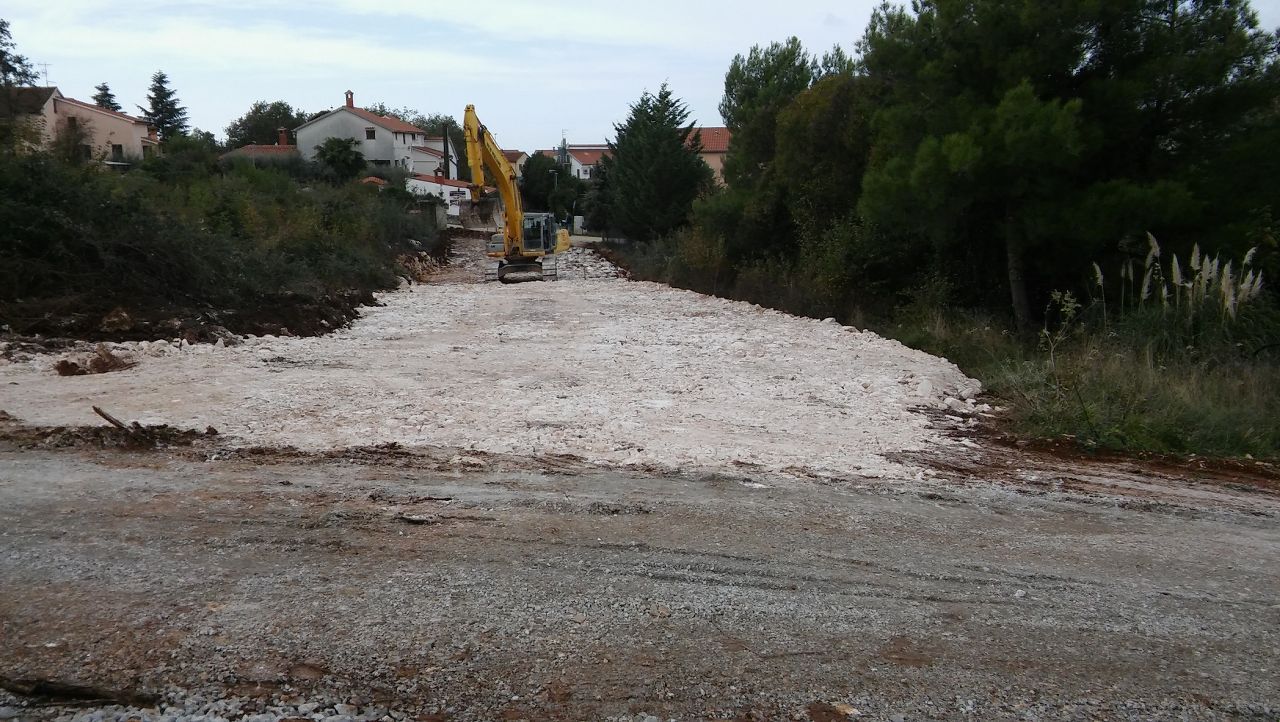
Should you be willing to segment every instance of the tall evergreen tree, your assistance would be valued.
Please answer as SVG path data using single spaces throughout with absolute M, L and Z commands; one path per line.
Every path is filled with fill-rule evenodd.
M 32 86 L 36 84 L 37 76 L 29 60 L 24 56 L 17 53 L 15 44 L 12 39 L 8 20 L 0 19 L 0 86 L 6 87 L 19 86 Z
M 95 86 L 96 93 L 92 97 L 94 103 L 100 107 L 117 112 L 122 110 L 122 106 L 118 103 L 114 94 L 110 89 L 106 81 Z
M 1243 210 L 1235 200 L 1236 216 L 1277 206 L 1272 183 L 1251 188 L 1232 181 L 1230 171 L 1199 181 L 1213 160 L 1237 143 L 1255 142 L 1255 164 L 1274 164 L 1277 153 L 1259 142 L 1274 123 L 1277 93 L 1276 36 L 1261 30 L 1246 0 L 1137 0 L 1040 2 L 1036 0 L 919 0 L 910 10 L 885 5 L 876 11 L 862 43 L 861 71 L 881 99 L 871 123 L 873 150 L 858 206 L 865 219 L 917 251 L 922 271 L 950 275 L 969 303 L 995 305 L 1003 294 L 1020 329 L 1029 330 L 1048 289 L 1073 287 L 1092 259 L 1102 259 L 1125 238 L 1144 239 L 1148 231 L 1176 246 L 1201 241 L 1224 225 L 1214 221 L 1213 187 L 1230 187 L 1234 196 L 1251 198 Z
M 755 185 L 774 156 L 777 115 L 786 104 L 810 86 L 820 72 L 818 61 L 809 55 L 797 38 L 792 37 L 783 43 L 773 43 L 766 47 L 753 46 L 747 55 L 736 55 L 725 77 L 723 97 L 719 107 L 722 118 L 733 134 L 733 142 L 725 162 L 724 176 L 731 187 L 745 187 Z M 828 55 L 827 64 L 834 66 L 849 63 L 842 50 Z
M 186 108 L 179 104 L 175 91 L 168 86 L 169 80 L 164 71 L 157 71 L 153 76 L 147 99 L 149 107 L 138 106 L 144 118 L 158 130 L 161 140 L 167 140 L 173 136 L 185 134 L 189 126 Z
M 612 158 L 606 172 L 610 181 L 608 204 L 613 225 L 629 239 L 643 241 L 658 238 L 688 223 L 693 201 L 711 186 L 713 173 L 700 156 L 702 142 L 691 124 L 686 125 L 690 114 L 686 104 L 675 96 L 664 82 L 656 95 L 646 91 L 632 107 L 626 122 L 615 126 L 617 137 L 609 146 Z

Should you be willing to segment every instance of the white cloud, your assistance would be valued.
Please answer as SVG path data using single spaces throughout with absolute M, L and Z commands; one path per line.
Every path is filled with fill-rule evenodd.
M 143 102 L 150 73 L 164 68 L 197 126 L 219 130 L 257 99 L 283 99 L 312 111 L 338 104 L 345 88 L 356 90 L 358 103 L 378 101 L 459 115 L 464 104 L 474 101 L 503 141 L 521 147 L 549 146 L 568 127 L 571 140 L 600 141 L 644 88 L 655 89 L 666 78 L 702 124 L 715 124 L 724 71 L 735 53 L 794 34 L 818 51 L 839 40 L 849 45 L 874 0 L 825 1 L 803 9 L 762 2 L 718 3 L 654 0 L 645 4 L 586 0 L 489 0 L 477 6 L 419 0 L 315 0 L 304 5 L 284 0 L 137 0 L 123 5 L 105 0 L 6 0 L 4 16 L 12 21 L 19 50 L 36 61 L 51 63 L 50 78 L 71 95 L 87 97 L 95 83 L 108 80 L 125 106 Z M 847 28 L 832 28 L 823 23 L 829 11 L 851 19 Z

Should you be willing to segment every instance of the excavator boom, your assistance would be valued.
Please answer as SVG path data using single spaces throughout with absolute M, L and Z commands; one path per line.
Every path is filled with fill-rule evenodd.
M 519 255 L 523 253 L 522 234 L 523 216 L 521 199 L 517 183 L 516 173 L 487 129 L 479 120 L 473 105 L 467 105 L 464 113 L 463 128 L 472 180 L 470 191 L 473 207 L 479 207 L 484 200 L 483 191 L 486 172 L 498 192 L 505 210 L 505 219 L 503 229 L 503 256 Z
M 463 128 L 472 180 L 470 188 L 472 212 L 482 212 L 486 204 L 492 204 L 492 199 L 484 197 L 486 175 L 497 190 L 505 211 L 502 232 L 493 235 L 487 247 L 487 255 L 495 260 L 486 272 L 486 280 L 514 280 L 503 278 L 512 273 L 535 273 L 538 278 L 555 280 L 557 264 L 553 254 L 569 249 L 569 232 L 559 229 L 551 213 L 524 213 L 515 168 L 509 163 L 494 138 L 480 121 L 473 105 L 467 105 L 464 113 Z

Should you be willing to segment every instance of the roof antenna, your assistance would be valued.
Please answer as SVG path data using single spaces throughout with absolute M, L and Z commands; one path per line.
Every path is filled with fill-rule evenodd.
M 48 69 L 51 64 L 46 62 L 44 63 L 35 63 L 42 68 L 42 72 L 44 81 L 45 88 L 49 86 L 48 77 Z

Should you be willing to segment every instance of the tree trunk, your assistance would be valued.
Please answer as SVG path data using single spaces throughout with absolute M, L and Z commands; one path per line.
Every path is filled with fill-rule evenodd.
M 1024 266 L 1024 249 L 1021 238 L 1013 231 L 1011 222 L 1007 222 L 1006 227 L 1006 247 L 1009 285 L 1013 310 L 1016 331 L 1020 334 L 1029 334 L 1031 327 L 1031 313 L 1026 284 Z

